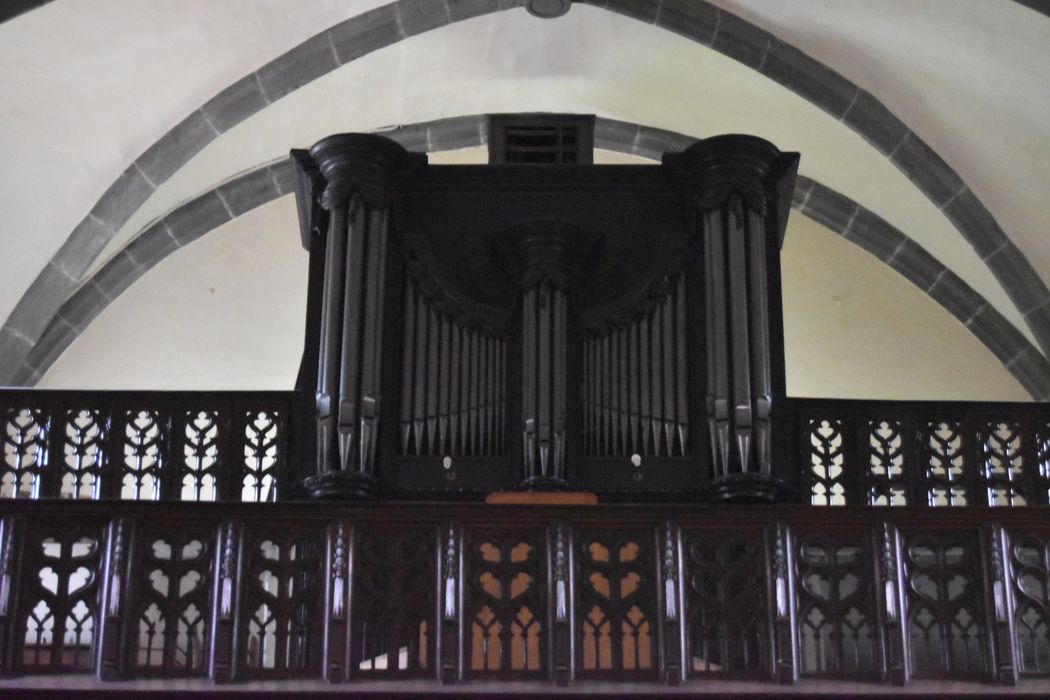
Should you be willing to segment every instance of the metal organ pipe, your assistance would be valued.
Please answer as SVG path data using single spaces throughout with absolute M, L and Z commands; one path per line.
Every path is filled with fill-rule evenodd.
M 619 457 L 635 454 L 642 456 L 684 456 L 687 449 L 688 421 L 687 379 L 686 296 L 684 275 L 668 283 L 669 290 L 661 301 L 632 322 L 594 334 L 583 342 L 583 387 L 585 424 L 584 449 L 588 456 Z
M 707 416 L 715 475 L 720 476 L 752 472 L 769 473 L 770 461 L 769 422 L 772 390 L 769 357 L 769 320 L 765 257 L 765 216 L 748 208 L 740 194 L 732 193 L 721 207 L 702 212 L 705 259 L 705 289 L 707 316 L 708 374 Z
M 505 371 L 506 341 L 478 329 L 466 327 L 440 312 L 409 277 L 405 283 L 400 425 L 401 451 L 403 455 L 442 456 L 496 455 L 503 452 L 502 428 L 504 409 L 503 384 Z

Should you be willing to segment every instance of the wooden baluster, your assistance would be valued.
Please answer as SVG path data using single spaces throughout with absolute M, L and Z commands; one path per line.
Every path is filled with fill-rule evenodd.
M 568 685 L 573 675 L 572 642 L 573 596 L 573 585 L 571 567 L 572 542 L 570 529 L 555 521 L 549 535 L 548 558 L 548 569 L 551 581 L 548 586 L 549 596 L 547 606 L 552 623 L 550 625 L 552 632 L 550 636 L 553 678 L 557 686 L 563 687 Z
M 18 630 L 13 627 L 17 618 L 19 586 L 19 564 L 24 532 L 24 523 L 21 517 L 9 514 L 0 521 L 0 677 L 12 676 L 16 667 L 15 649 L 20 646 L 16 641 Z
M 187 423 L 192 423 L 192 415 L 188 415 L 190 411 L 196 412 L 196 407 L 185 406 L 180 403 L 174 406 L 157 407 L 157 424 L 161 432 L 158 448 L 158 455 L 161 465 L 160 475 L 161 483 L 160 488 L 161 500 L 173 500 L 177 501 L 181 499 L 181 478 L 187 457 L 185 453 L 186 429 Z M 124 462 L 123 449 L 114 451 L 114 464 L 110 465 L 111 497 L 120 498 L 122 490 Z M 226 473 L 230 469 L 219 469 L 217 474 L 218 499 L 232 499 L 233 483 L 234 477 Z M 124 412 L 128 421 L 133 421 L 139 410 L 133 407 Z M 126 437 L 126 424 L 122 423 L 122 434 L 116 437 L 116 444 L 121 445 Z M 240 500 L 240 493 L 236 492 L 236 500 Z
M 248 423 L 254 416 L 246 410 L 220 410 L 216 422 L 218 433 L 216 443 L 217 451 L 216 480 L 219 500 L 242 501 L 243 496 L 244 479 L 246 475 L 245 450 Z M 181 450 L 185 436 L 185 426 L 181 419 L 171 421 L 166 440 L 179 448 L 171 450 L 175 459 L 183 459 Z M 258 487 L 261 500 L 266 500 L 260 483 Z M 263 474 L 259 474 L 257 478 L 262 479 Z M 183 415 L 186 411 L 181 411 L 179 415 Z
M 119 498 L 121 487 L 121 471 L 124 460 L 123 440 L 126 429 L 126 409 L 121 401 L 107 403 L 103 408 L 99 419 L 103 430 L 101 445 L 102 455 L 101 485 L 100 492 L 104 498 Z M 165 491 L 163 483 L 161 489 L 161 499 L 166 498 Z
M 324 661 L 323 668 L 324 678 L 330 682 L 340 682 L 349 675 L 347 655 L 350 611 L 349 606 L 352 576 L 352 531 L 350 525 L 342 521 L 336 521 L 329 524 L 326 533 L 326 566 L 327 578 L 325 590 L 325 605 L 322 617 L 324 626 L 323 649 Z
M 237 643 L 236 636 L 239 600 L 241 563 L 239 553 L 242 548 L 240 524 L 227 520 L 221 524 L 216 535 L 216 573 L 213 592 L 212 630 L 210 676 L 215 683 L 229 683 L 237 677 Z
M 65 462 L 64 456 L 66 409 L 60 402 L 41 410 L 41 414 L 47 421 L 46 452 L 45 463 L 41 465 L 39 498 L 54 497 L 63 497 L 61 492 L 63 473 Z
M 454 523 L 450 522 L 440 530 L 437 547 L 438 553 L 438 590 L 440 629 L 438 654 L 440 659 L 439 678 L 442 684 L 453 684 L 462 677 L 462 671 L 460 654 L 463 607 L 462 574 L 463 570 L 461 552 L 462 534 Z
M 133 572 L 128 563 L 134 543 L 134 522 L 121 518 L 117 518 L 109 523 L 106 534 L 105 555 L 102 564 L 102 592 L 98 619 L 102 622 L 99 637 L 98 677 L 102 680 L 115 680 L 125 675 L 127 662 L 120 643 L 125 636 L 122 629 L 129 607 L 127 601 Z
M 775 656 L 774 661 L 774 679 L 782 684 L 793 684 L 798 678 L 798 648 L 797 644 L 793 557 L 791 532 L 785 524 L 777 523 L 769 529 L 769 537 L 772 541 L 771 592 L 771 610 L 774 630 L 773 643 Z
M 663 582 L 662 588 L 658 593 L 663 603 L 660 618 L 663 623 L 661 633 L 661 670 L 664 681 L 671 686 L 678 686 L 684 678 L 684 672 L 682 656 L 685 615 L 684 611 L 683 578 L 681 574 L 681 546 L 679 529 L 670 521 L 663 526 L 661 549 L 659 580 Z
M 989 669 L 992 681 L 1005 685 L 1016 685 L 1019 677 L 1019 665 L 1016 656 L 1013 603 L 1011 594 L 1012 588 L 1012 574 L 1006 554 L 1008 550 L 1008 537 L 1000 525 L 992 524 L 984 528 L 981 551 L 985 583 L 985 603 L 988 633 L 986 637 L 988 641 L 987 655 L 990 659 Z
M 902 685 L 909 680 L 910 674 L 907 654 L 908 644 L 905 616 L 905 590 L 903 586 L 903 573 L 902 556 L 899 535 L 895 527 L 888 523 L 883 523 L 880 531 L 875 534 L 875 552 L 879 553 L 876 565 L 878 598 L 881 604 L 879 614 L 884 664 L 882 679 L 896 685 Z

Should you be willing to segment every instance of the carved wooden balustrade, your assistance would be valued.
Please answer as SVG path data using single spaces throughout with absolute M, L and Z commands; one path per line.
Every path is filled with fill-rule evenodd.
M 45 498 L 212 501 L 217 500 L 273 501 L 289 486 L 288 460 L 297 406 L 295 392 L 251 392 L 40 391 L 0 390 L 0 437 L 3 459 L 0 463 L 0 498 Z
M 1041 404 L 793 399 L 789 412 L 799 435 L 799 473 L 803 475 L 803 500 L 815 505 L 846 505 L 1011 506 L 1047 504 L 1050 493 L 1050 406 Z
M 295 501 L 295 485 L 312 470 L 293 439 L 311 408 L 294 393 L 0 391 L 3 449 L 0 465 L 0 674 L 93 673 L 103 678 L 194 677 L 222 682 L 271 678 L 323 678 L 335 681 L 411 679 L 451 682 L 517 679 L 554 683 L 594 680 L 692 684 L 708 678 L 780 681 L 829 678 L 887 684 L 927 678 L 1009 683 L 1050 674 L 1050 405 L 787 399 L 778 418 L 793 426 L 793 451 L 773 456 L 798 475 L 795 505 L 708 505 L 702 492 L 683 492 L 675 502 L 561 508 L 438 503 L 343 503 Z
M 298 482 L 312 473 L 311 455 L 294 438 L 308 422 L 309 406 L 297 392 L 156 392 L 0 390 L 0 438 L 3 448 L 0 466 L 0 498 L 47 498 L 208 501 L 213 500 L 273 501 L 299 497 Z M 777 417 L 796 441 L 774 459 L 800 502 L 817 506 L 862 505 L 893 506 L 1044 505 L 1050 502 L 1050 405 L 1021 403 L 881 401 L 786 398 Z M 674 501 L 705 501 L 704 488 L 644 492 L 646 497 Z M 451 483 L 447 492 L 433 491 L 431 497 L 480 498 L 485 492 L 468 492 Z M 713 467 L 700 459 L 692 468 L 699 482 L 712 479 Z M 639 486 L 658 476 L 644 460 L 635 469 Z M 608 494 L 620 501 L 630 494 L 620 486 Z M 504 425 L 494 433 L 494 443 L 509 429 Z M 584 472 L 588 487 L 594 486 L 592 470 Z M 689 468 L 684 457 L 675 468 Z M 577 465 L 569 465 L 567 471 L 572 478 Z M 414 499 L 428 494 L 412 492 Z
M 679 684 L 711 678 L 791 682 L 800 678 L 827 678 L 886 683 L 928 678 L 1008 683 L 1050 674 L 1050 523 L 1042 509 L 863 508 L 829 512 L 804 506 L 633 506 L 622 504 L 577 508 L 458 505 L 379 505 L 11 501 L 4 504 L 0 625 L 0 668 L 5 675 L 93 672 L 104 678 L 199 677 L 221 682 L 255 679 L 310 678 L 343 681 L 410 678 L 449 682 L 513 678 L 560 684 L 591 679 Z

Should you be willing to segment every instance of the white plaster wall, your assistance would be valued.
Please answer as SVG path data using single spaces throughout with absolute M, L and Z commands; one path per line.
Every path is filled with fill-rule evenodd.
M 183 118 L 233 82 L 329 26 L 381 4 L 386 0 L 170 0 L 56 0 L 0 25 L 0 212 L 4 221 L 0 259 L 0 319 L 6 318 L 29 284 L 112 183 L 145 150 Z
M 710 0 L 714 3 L 776 34 L 871 92 L 929 143 L 964 178 L 1047 282 L 1050 278 L 1050 238 L 1046 235 L 1050 214 L 1050 199 L 1047 195 L 1050 154 L 1050 90 L 1050 18 L 1010 0 Z
M 523 12 L 503 12 L 469 20 L 386 47 L 326 75 L 269 106 L 216 139 L 169 180 L 125 226 L 103 256 L 108 257 L 150 221 L 172 207 L 236 173 L 283 156 L 293 147 L 307 147 L 332 132 L 363 131 L 465 114 L 513 111 L 562 111 L 588 113 L 655 126 L 700 137 L 726 133 L 750 133 L 764 136 L 782 149 L 802 152 L 800 172 L 844 193 L 900 228 L 967 282 L 1027 334 L 1027 328 L 996 279 L 943 214 L 902 173 L 864 139 L 804 99 L 732 59 L 667 31 L 589 6 L 575 6 L 568 15 L 555 21 L 540 21 Z M 528 44 L 516 39 L 530 35 Z
M 303 347 L 308 257 L 300 242 L 294 197 L 284 196 L 233 221 L 166 258 L 112 303 L 52 366 L 38 386 L 44 388 L 125 389 L 291 389 L 294 383 Z
M 792 212 L 782 254 L 787 386 L 789 395 L 800 396 L 875 399 L 1030 401 L 1031 397 L 996 358 L 964 325 L 889 267 L 866 252 L 803 215 Z
M 383 0 L 304 0 L 291 6 L 280 0 L 58 0 L 0 26 L 0 211 L 5 215 L 6 254 L 0 258 L 0 315 L 5 316 L 42 266 L 122 169 L 169 128 L 225 86 L 331 24 L 381 4 Z M 848 193 L 912 235 L 1015 321 L 1017 316 L 991 276 L 967 253 L 948 226 L 911 194 L 884 187 L 882 173 L 843 145 L 842 128 L 826 117 L 800 125 L 804 135 L 764 126 L 807 117 L 776 95 L 779 88 L 762 78 L 762 87 L 735 83 L 735 62 L 704 57 L 705 50 L 661 30 L 588 7 L 575 6 L 566 18 L 542 22 L 519 10 L 475 20 L 409 40 L 360 62 L 403 87 L 398 95 L 388 96 L 366 80 L 349 83 L 347 92 L 324 92 L 312 106 L 325 114 L 326 130 L 289 129 L 303 115 L 277 110 L 278 131 L 303 146 L 322 133 L 488 109 L 564 109 L 594 111 L 702 135 L 728 130 L 747 130 L 771 136 L 784 147 L 805 149 L 804 172 Z M 1046 198 L 1048 83 L 1038 72 L 1050 61 L 1049 20 L 1008 0 L 834 0 L 718 0 L 724 6 L 766 26 L 869 89 L 910 122 L 964 174 L 1044 274 L 1050 265 L 1045 227 L 1050 198 Z M 255 157 L 196 176 L 191 173 L 159 201 L 148 218 L 259 160 Z M 288 140 L 270 143 L 269 158 L 293 144 Z M 229 146 L 253 140 L 249 125 Z M 466 64 L 472 71 L 458 81 L 448 77 Z

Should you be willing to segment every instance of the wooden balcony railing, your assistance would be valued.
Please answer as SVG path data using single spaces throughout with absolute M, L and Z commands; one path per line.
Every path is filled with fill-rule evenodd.
M 312 429 L 296 392 L 107 392 L 0 390 L 0 498 L 59 498 L 190 501 L 272 501 L 296 498 L 298 483 L 313 472 L 295 438 Z M 774 459 L 778 476 L 796 487 L 798 502 L 813 505 L 963 506 L 970 505 L 1044 505 L 1050 502 L 1050 405 L 1025 403 L 903 402 L 809 399 L 789 399 L 778 406 L 774 427 L 789 435 L 785 450 Z M 702 500 L 702 492 L 692 489 L 682 500 Z M 698 458 L 697 469 L 710 475 L 710 466 Z
M 294 502 L 307 468 L 294 438 L 307 427 L 295 392 L 250 393 L 5 391 L 0 392 L 0 675 L 93 673 L 103 678 L 197 677 L 200 682 L 292 678 L 362 681 L 413 679 L 450 682 L 517 679 L 560 684 L 594 679 L 679 684 L 706 678 L 766 680 L 829 679 L 895 684 L 925 678 L 1007 683 L 1050 676 L 1050 523 L 1043 507 L 988 507 L 1045 505 L 1050 495 L 1050 407 L 1038 404 L 896 402 L 790 399 L 775 416 L 790 448 L 779 456 L 779 474 L 798 485 L 799 504 L 762 507 L 662 503 L 604 505 L 574 509 L 429 503 L 356 505 Z
M 284 496 L 290 481 L 287 471 L 297 395 L 293 392 L 185 392 L 43 391 L 0 390 L 0 441 L 3 450 L 0 465 L 0 498 L 42 498 L 211 501 L 216 500 L 272 501 Z
M 413 678 L 448 683 L 494 679 L 564 684 L 587 679 L 689 684 L 710 678 L 789 682 L 799 679 L 833 679 L 889 684 L 925 678 L 1004 683 L 1050 676 L 1050 526 L 1043 508 L 853 508 L 834 511 L 801 505 L 752 506 L 603 505 L 573 508 L 473 504 L 345 505 L 326 503 L 170 503 L 6 500 L 0 506 L 0 674 L 94 673 L 105 679 L 190 676 L 219 683 L 257 679 L 311 678 L 342 682 Z
M 1050 405 L 1025 403 L 881 401 L 793 399 L 791 410 L 799 434 L 798 471 L 803 477 L 811 505 L 965 506 L 970 505 L 1010 506 L 1047 504 L 1050 493 Z

